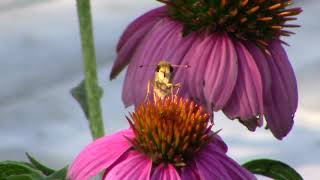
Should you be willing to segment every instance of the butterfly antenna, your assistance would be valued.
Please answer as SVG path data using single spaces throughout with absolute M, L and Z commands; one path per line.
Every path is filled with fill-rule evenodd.
M 145 67 L 150 68 L 152 67 L 153 68 L 157 66 L 158 65 L 140 65 L 137 67 L 141 68 Z
M 190 68 L 192 66 L 188 65 L 172 65 L 172 67 L 183 68 Z

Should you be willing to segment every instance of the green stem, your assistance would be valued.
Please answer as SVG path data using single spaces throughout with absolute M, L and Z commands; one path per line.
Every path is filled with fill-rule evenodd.
M 89 124 L 92 136 L 95 139 L 104 135 L 104 127 L 103 123 L 101 107 L 100 102 L 100 95 L 97 77 L 96 62 L 94 43 L 92 23 L 91 17 L 90 4 L 90 0 L 77 0 L 77 9 L 79 20 L 82 45 L 82 50 L 84 63 L 85 81 L 85 93 L 87 101 L 86 101 L 88 109 L 88 116 Z

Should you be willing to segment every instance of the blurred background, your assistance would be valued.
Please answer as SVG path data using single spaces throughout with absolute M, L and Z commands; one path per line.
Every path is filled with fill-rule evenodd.
M 52 167 L 61 168 L 72 161 L 80 150 L 87 144 L 91 142 L 90 134 L 85 117 L 79 106 L 70 95 L 69 90 L 83 79 L 80 41 L 75 0 L 0 0 L 0 151 L 0 160 L 26 160 L 24 153 L 28 152 Z M 292 46 L 286 48 L 297 75 L 299 90 L 299 106 L 293 130 L 283 141 L 276 140 L 270 133 L 262 128 L 253 133 L 248 131 L 238 123 L 228 120 L 221 114 L 214 116 L 217 123 L 216 130 L 223 128 L 220 134 L 225 140 L 229 147 L 229 155 L 241 162 L 254 158 L 265 157 L 277 159 L 285 162 L 297 169 L 305 179 L 320 179 L 320 52 L 320 25 L 319 21 L 320 13 L 320 2 L 316 0 L 300 1 L 295 5 L 302 6 L 304 11 L 299 17 L 299 23 L 302 27 L 295 30 L 297 34 L 285 40 Z M 92 7 L 95 41 L 99 73 L 100 85 L 104 88 L 103 107 L 105 128 L 107 133 L 111 133 L 128 126 L 124 117 L 131 109 L 125 109 L 121 101 L 121 89 L 124 73 L 111 83 L 108 79 L 111 65 L 115 57 L 115 46 L 120 35 L 128 23 L 138 16 L 154 7 L 160 6 L 153 0 L 141 0 L 137 1 L 127 0 L 92 0 Z

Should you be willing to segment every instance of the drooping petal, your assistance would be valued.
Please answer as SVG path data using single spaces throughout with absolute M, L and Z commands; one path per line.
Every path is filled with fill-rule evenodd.
M 154 25 L 163 15 L 165 11 L 165 7 L 161 7 L 154 9 L 146 13 L 135 20 L 127 27 L 125 31 L 122 35 L 118 43 L 117 48 L 117 58 L 112 68 L 111 74 L 110 75 L 110 79 L 112 79 L 116 77 L 130 61 L 132 56 L 141 42 L 142 40 Z
M 279 41 L 274 41 L 276 42 L 271 43 L 269 47 L 271 55 L 265 54 L 253 44 L 246 44 L 253 57 L 254 57 L 261 73 L 262 78 L 263 82 L 264 106 L 264 112 L 268 125 L 275 137 L 281 139 L 288 134 L 291 129 L 293 125 L 293 117 L 297 107 L 297 101 L 298 97 L 296 81 L 294 73 L 290 63 L 286 54 L 284 50 Z
M 109 171 L 104 179 L 107 180 L 111 179 L 114 180 L 129 180 L 133 179 L 138 180 L 149 180 L 150 178 L 151 169 L 152 165 L 152 160 L 145 155 L 140 153 L 140 152 L 135 151 L 133 155 L 115 166 Z
M 193 33 L 185 37 L 183 37 L 181 32 L 182 26 L 180 26 L 180 32 L 178 31 L 174 34 L 172 36 L 170 40 L 171 42 L 172 43 L 168 42 L 168 47 L 166 51 L 164 52 L 163 59 L 167 61 L 173 65 L 182 65 L 181 67 L 174 67 L 173 76 L 173 83 L 176 84 L 180 84 L 181 86 L 180 88 L 175 91 L 180 96 L 189 97 L 189 92 L 186 85 L 185 86 L 186 79 L 185 77 L 190 68 L 183 67 L 183 65 L 190 65 L 188 63 L 184 61 L 186 55 L 195 43 L 198 38 L 198 36 Z
M 176 35 L 181 35 L 181 26 L 180 26 L 175 23 L 172 24 L 172 29 L 165 35 L 159 38 L 159 40 L 157 44 L 153 42 L 146 46 L 144 54 L 144 56 L 140 58 L 144 59 L 144 64 L 149 64 L 150 62 L 154 62 L 151 64 L 154 68 L 147 68 L 146 72 L 142 71 L 137 72 L 135 78 L 135 82 L 139 82 L 139 85 L 136 85 L 134 89 L 135 97 L 135 102 L 134 100 L 135 105 L 139 104 L 145 98 L 147 91 L 147 85 L 149 81 L 153 80 L 156 67 L 159 62 L 159 61 L 164 60 L 166 54 L 168 54 L 174 50 L 172 49 L 176 49 L 176 44 L 178 39 L 176 39 Z M 154 37 L 157 36 L 158 33 L 154 33 Z M 171 23 L 173 22 L 167 21 Z
M 178 45 L 176 50 L 173 50 L 172 54 L 171 54 L 165 59 L 168 60 L 171 64 L 180 65 L 191 65 L 187 63 L 189 62 L 184 61 L 187 54 L 195 43 L 198 38 L 195 34 L 191 34 L 186 37 L 182 37 L 180 33 L 181 41 L 182 42 Z M 174 68 L 173 84 L 177 84 L 178 83 L 182 85 L 180 89 L 179 90 L 179 96 L 189 97 L 189 92 L 187 88 L 185 80 L 187 79 L 185 77 L 190 68 Z
M 181 180 L 181 179 L 179 175 L 175 168 L 172 164 L 159 164 L 155 169 L 152 175 L 151 180 Z
M 268 63 L 268 59 L 265 56 L 264 52 L 260 49 L 255 44 L 250 42 L 246 42 L 245 46 L 246 46 L 248 50 L 254 59 L 257 66 L 261 75 L 262 82 L 263 88 L 263 94 L 264 100 L 268 95 L 269 92 L 270 94 L 271 80 L 271 74 Z
M 226 115 L 231 119 L 239 118 L 242 123 L 247 126 L 248 129 L 254 131 L 257 126 L 262 126 L 263 105 L 263 101 L 262 82 L 260 73 L 258 68 L 253 58 L 250 53 L 246 48 L 241 42 L 233 41 L 237 52 L 238 58 L 238 77 L 235 89 L 228 103 L 223 110 Z
M 182 37 L 182 28 L 181 24 L 163 17 L 154 27 L 153 30 L 149 32 L 148 36 L 141 46 L 137 51 L 130 64 L 128 69 L 124 85 L 123 96 L 123 100 L 126 106 L 133 104 L 137 105 L 146 97 L 147 89 L 148 82 L 154 78 L 155 69 L 160 60 L 165 60 L 173 64 L 180 64 L 186 52 L 190 47 L 196 36 Z M 186 71 L 186 69 L 178 69 L 177 71 Z M 137 68 L 141 65 L 146 67 Z
M 207 102 L 208 105 L 216 111 L 221 110 L 225 105 L 229 99 L 234 89 L 235 84 L 237 79 L 238 69 L 237 55 L 235 51 L 234 45 L 228 35 L 224 34 L 217 33 L 217 35 L 212 37 L 211 41 L 216 42 L 215 46 L 211 53 L 210 57 L 208 59 L 207 63 L 205 63 L 205 71 L 198 71 L 201 72 L 205 72 L 205 76 L 204 83 L 205 81 L 204 91 Z
M 166 19 L 162 19 L 156 24 L 141 43 L 136 51 L 128 68 L 124 83 L 122 94 L 122 99 L 125 105 L 128 106 L 134 104 L 139 104 L 141 100 L 145 97 L 146 93 L 147 85 L 148 81 L 144 82 L 141 82 L 141 79 L 145 77 L 149 80 L 153 78 L 155 69 L 157 64 L 160 60 L 159 54 L 163 53 L 163 47 L 159 47 L 161 43 L 167 40 L 172 30 L 175 26 L 174 22 L 167 21 Z M 138 68 L 142 65 L 146 67 Z
M 125 137 L 133 138 L 134 134 L 131 129 L 125 130 L 119 132 L 112 135 L 106 136 L 96 140 L 85 148 L 77 157 L 69 169 L 68 173 L 68 177 L 72 180 L 86 180 L 93 176 L 97 175 L 101 171 L 108 168 L 110 166 L 128 150 L 132 146 L 130 142 Z
M 195 48 L 194 50 L 190 51 L 190 55 L 188 55 L 190 68 L 189 67 L 187 78 L 188 83 L 186 84 L 188 87 L 190 95 L 196 99 L 196 101 L 204 102 L 205 100 L 203 89 L 204 85 L 204 74 L 208 61 L 212 60 L 211 57 L 210 59 L 212 50 L 217 42 L 217 38 L 216 37 L 206 36 Z
M 283 82 L 287 88 L 288 92 L 288 97 L 290 108 L 293 112 L 295 112 L 297 108 L 298 104 L 298 92 L 297 83 L 294 71 L 291 65 L 285 50 L 282 46 L 280 41 L 274 41 L 274 42 L 270 44 L 269 49 L 276 64 L 279 69 L 280 74 L 282 78 Z
M 127 42 L 130 37 L 131 36 L 136 33 L 136 31 L 145 26 L 145 25 L 152 24 L 156 23 L 159 19 L 163 17 L 166 10 L 165 6 L 161 6 L 163 7 L 159 7 L 147 12 L 133 21 L 133 22 L 128 25 L 125 30 L 121 36 L 119 41 L 117 45 L 117 51 L 122 48 L 123 45 Z
M 194 83 L 190 81 L 190 80 L 194 74 L 190 73 L 190 70 L 196 66 L 198 64 L 192 64 L 192 61 L 194 61 L 193 57 L 200 54 L 196 52 L 200 50 L 199 49 L 200 44 L 202 44 L 204 40 L 204 36 L 201 35 L 196 33 L 192 33 L 185 37 L 184 36 L 183 42 L 186 43 L 189 38 L 191 43 L 186 49 L 185 53 L 178 57 L 173 56 L 172 59 L 174 64 L 175 63 L 175 59 L 179 59 L 181 60 L 177 64 L 185 65 L 189 65 L 191 67 L 187 69 L 180 68 L 177 71 L 174 76 L 174 80 L 172 80 L 176 83 L 181 83 L 182 85 L 179 95 L 187 98 L 191 98 L 192 99 L 198 103 L 200 103 L 200 102 L 195 96 L 196 93 L 192 84 Z
M 133 104 L 138 104 L 145 98 L 147 85 L 149 80 L 153 79 L 155 70 L 152 66 L 156 67 L 157 63 L 161 60 L 165 60 L 176 65 L 182 64 L 187 65 L 191 64 L 185 60 L 191 50 L 200 38 L 197 33 L 193 33 L 185 37 L 182 34 L 182 25 L 176 22 L 166 18 L 163 18 L 157 23 L 149 33 L 145 41 L 139 45 L 142 47 L 138 49 L 129 66 L 124 84 L 123 99 L 126 106 Z M 183 85 L 179 92 L 180 95 L 185 96 L 189 93 L 186 89 L 184 73 L 190 69 L 180 68 L 175 69 L 174 82 L 179 83 Z M 141 65 L 150 66 L 152 67 L 138 68 Z
M 267 122 L 268 126 L 273 134 L 276 138 L 281 139 L 287 135 L 290 131 L 294 123 L 293 119 L 297 108 L 298 94 L 296 81 L 294 72 L 290 63 L 286 55 L 284 50 L 280 44 L 280 42 L 275 42 L 270 45 L 269 50 L 272 56 L 266 56 L 267 58 L 270 69 L 272 81 L 270 92 L 268 94 L 265 101 L 265 115 Z
M 136 31 L 128 40 L 117 53 L 117 57 L 116 60 L 113 65 L 110 75 L 110 79 L 112 79 L 116 77 L 129 63 L 132 58 L 133 55 L 139 46 L 139 45 L 144 37 L 146 35 L 153 25 L 154 24 L 147 24 Z
M 147 61 L 145 61 L 146 65 L 149 61 L 154 62 L 152 65 L 154 67 L 148 68 L 149 72 L 151 72 L 152 76 L 146 76 L 146 74 L 141 71 L 136 74 L 136 81 L 141 83 L 137 87 L 135 92 L 136 96 L 135 105 L 139 104 L 145 97 L 147 92 L 146 89 L 148 82 L 149 82 L 154 79 L 155 70 L 158 63 L 162 60 L 164 60 L 174 64 L 179 63 L 180 59 L 179 58 L 175 59 L 172 58 L 180 47 L 183 48 L 180 50 L 184 51 L 183 47 L 184 48 L 188 48 L 182 45 L 185 43 L 183 42 L 188 41 L 188 38 L 184 39 L 181 32 L 182 28 L 181 24 L 178 23 L 174 21 L 172 21 L 168 19 L 163 19 L 166 21 L 172 23 L 172 27 L 171 31 L 161 38 L 158 44 L 153 44 L 153 46 L 146 46 L 149 48 L 146 48 L 145 57 L 144 57 Z M 153 90 L 151 90 L 151 93 L 153 93 Z M 157 36 L 157 34 L 153 35 Z M 152 49 L 154 50 L 149 50 Z

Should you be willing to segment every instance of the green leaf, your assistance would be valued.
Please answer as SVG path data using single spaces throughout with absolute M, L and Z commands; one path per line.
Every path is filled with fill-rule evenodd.
M 31 175 L 34 177 L 42 177 L 42 173 L 39 171 L 35 169 L 34 169 L 27 164 L 23 162 L 11 161 L 2 161 L 4 162 L 0 162 L 0 180 L 4 180 L 10 177 L 13 178 L 15 178 L 10 176 L 25 175 Z
M 79 103 L 87 118 L 88 118 L 88 106 L 86 101 L 87 101 L 86 95 L 85 93 L 85 89 L 84 80 L 82 80 L 76 87 L 72 88 L 70 92 L 74 99 Z
M 26 153 L 31 163 L 22 162 L 14 161 L 6 161 L 0 162 L 0 180 L 65 180 L 67 174 L 68 166 L 65 167 L 57 171 L 51 169 L 43 165 L 34 158 L 28 154 Z
M 83 79 L 80 84 L 77 86 L 71 89 L 71 94 L 77 101 L 80 105 L 85 114 L 86 118 L 88 119 L 91 132 L 93 138 L 95 139 L 104 135 L 104 127 L 102 119 L 101 108 L 99 102 L 98 102 L 101 98 L 103 94 L 103 90 L 100 86 L 96 85 L 94 96 L 98 99 L 96 103 L 92 103 L 92 98 L 90 99 L 88 95 L 89 92 L 86 89 L 85 82 Z M 90 117 L 90 112 L 91 114 L 92 117 Z
M 40 176 L 36 174 L 24 174 L 20 175 L 11 175 L 4 179 L 7 180 L 43 180 L 43 177 Z
M 34 180 L 31 175 L 25 174 L 21 174 L 23 175 L 13 175 L 9 176 L 6 178 L 4 179 L 7 180 Z
M 41 171 L 43 174 L 48 175 L 49 175 L 55 172 L 56 171 L 52 169 L 48 167 L 47 167 L 38 161 L 33 157 L 27 153 L 26 154 L 26 155 L 33 166 L 35 168 Z
M 87 118 L 88 118 L 88 105 L 86 95 L 85 86 L 85 82 L 83 79 L 77 86 L 71 89 L 71 94 L 75 100 L 79 103 Z M 98 98 L 100 99 L 103 95 L 103 89 L 100 87 L 98 87 Z
M 65 180 L 67 175 L 68 167 L 68 166 L 65 167 L 57 171 L 46 178 L 44 179 L 47 180 Z
M 296 171 L 288 165 L 282 162 L 274 160 L 266 159 L 256 159 L 258 160 L 253 160 L 245 163 L 242 166 L 250 171 L 250 172 L 272 178 L 276 180 L 301 180 L 303 179 L 301 175 Z

